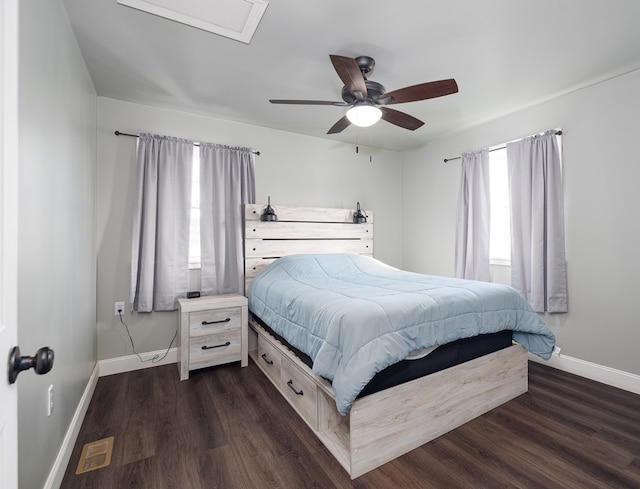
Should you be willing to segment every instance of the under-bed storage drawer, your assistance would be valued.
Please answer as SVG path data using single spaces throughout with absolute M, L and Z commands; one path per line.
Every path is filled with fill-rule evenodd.
M 260 335 L 258 337 L 258 357 L 256 360 L 260 365 L 265 373 L 275 384 L 280 385 L 281 358 L 281 354 L 264 336 Z
M 256 323 L 252 322 L 252 328 L 255 333 L 256 340 L 253 344 L 251 355 L 253 360 L 311 428 L 318 431 L 320 424 L 319 417 L 321 390 L 331 390 L 330 384 L 325 380 L 315 376 L 305 364 L 296 364 L 296 359 L 289 350 L 278 341 L 270 336 Z
M 285 396 L 300 414 L 309 424 L 314 429 L 318 430 L 317 399 L 318 393 L 316 384 L 301 370 L 287 358 L 282 358 L 281 369 L 281 389 Z

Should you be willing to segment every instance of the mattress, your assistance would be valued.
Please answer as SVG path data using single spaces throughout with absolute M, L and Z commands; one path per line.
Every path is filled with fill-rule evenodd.
M 499 332 L 479 335 L 474 337 L 460 339 L 444 345 L 429 349 L 428 353 L 415 359 L 410 356 L 399 362 L 391 365 L 376 374 L 356 397 L 360 398 L 451 367 L 512 346 L 512 331 L 506 330 Z M 302 362 L 313 370 L 313 361 L 308 355 L 288 343 L 286 339 L 276 333 L 258 317 L 254 315 L 253 319 L 267 332 L 286 347 Z

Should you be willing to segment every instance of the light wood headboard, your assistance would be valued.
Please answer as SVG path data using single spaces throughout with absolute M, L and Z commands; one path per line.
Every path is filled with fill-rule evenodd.
M 246 204 L 244 213 L 245 225 L 244 231 L 245 279 L 245 295 L 247 295 L 253 278 L 265 267 L 279 257 L 292 254 L 313 253 L 355 253 L 373 256 L 373 212 L 366 209 L 367 223 L 353 224 L 353 216 L 356 209 L 314 208 L 300 207 L 272 206 L 278 217 L 277 221 L 260 221 L 261 216 L 266 204 Z

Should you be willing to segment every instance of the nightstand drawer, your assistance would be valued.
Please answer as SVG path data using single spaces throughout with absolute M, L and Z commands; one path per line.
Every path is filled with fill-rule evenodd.
M 191 337 L 189 345 L 189 369 L 193 369 L 237 361 L 241 360 L 241 329 L 238 324 L 237 326 L 227 326 L 219 327 L 215 334 L 197 336 Z
M 209 335 L 220 330 L 220 328 L 241 328 L 242 311 L 240 307 L 228 307 L 230 308 L 212 309 L 203 311 L 193 312 L 189 315 L 189 325 L 191 337 L 203 335 Z
M 280 384 L 281 354 L 272 344 L 261 335 L 258 338 L 258 356 L 257 360 L 263 368 L 264 373 L 275 383 Z
M 298 412 L 314 429 L 318 429 L 317 400 L 317 386 L 311 379 L 288 359 L 283 357 L 281 367 L 281 389 L 285 396 Z

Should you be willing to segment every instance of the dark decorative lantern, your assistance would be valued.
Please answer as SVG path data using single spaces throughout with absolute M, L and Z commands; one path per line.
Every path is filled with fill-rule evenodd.
M 367 222 L 367 215 L 361 210 L 359 201 L 358 203 L 357 201 L 357 209 L 355 213 L 353 215 L 353 222 L 358 224 Z
M 270 195 L 268 198 L 268 204 L 261 216 L 261 221 L 277 221 L 277 215 L 273 208 L 271 207 L 270 202 Z

